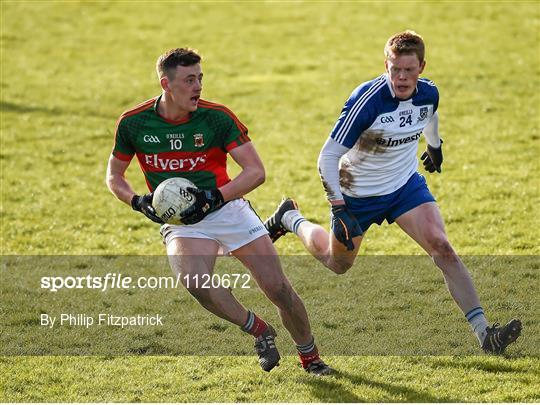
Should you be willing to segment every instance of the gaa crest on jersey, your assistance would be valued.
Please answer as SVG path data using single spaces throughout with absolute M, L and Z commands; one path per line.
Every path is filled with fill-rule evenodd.
M 428 107 L 421 107 L 420 110 L 420 116 L 418 118 L 418 122 L 422 121 L 426 119 L 428 115 Z
M 144 142 L 149 143 L 160 143 L 160 140 L 158 136 L 152 135 L 144 135 L 143 140 Z
M 193 135 L 194 139 L 194 146 L 197 147 L 203 147 L 204 145 L 204 141 L 203 134 L 199 133 Z

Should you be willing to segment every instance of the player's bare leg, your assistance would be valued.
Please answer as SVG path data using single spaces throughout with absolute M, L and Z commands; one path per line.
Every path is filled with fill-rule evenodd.
M 284 325 L 290 333 L 296 344 L 304 344 L 311 339 L 311 333 L 310 326 L 306 310 L 302 301 L 292 287 L 289 281 L 283 273 L 278 255 L 271 242 L 268 237 L 263 236 L 240 248 L 232 252 L 251 272 L 258 285 L 269 299 L 278 307 L 279 313 Z
M 487 328 L 488 324 L 483 312 L 478 295 L 469 272 L 464 264 L 456 253 L 448 240 L 444 227 L 444 223 L 438 207 L 433 201 L 421 205 L 407 212 L 396 219 L 396 223 L 430 255 L 437 266 L 441 269 L 448 289 L 454 300 L 468 319 L 484 350 L 497 353 L 502 352 L 507 345 L 517 339 L 521 331 L 521 322 L 512 319 L 504 328 Z M 490 334 L 497 335 L 502 344 L 486 342 L 486 336 L 490 338 Z
M 183 284 L 202 306 L 217 316 L 238 325 L 244 331 L 255 336 L 255 348 L 259 357 L 259 363 L 264 371 L 269 371 L 279 364 L 280 356 L 275 344 L 275 338 L 276 334 L 273 328 L 253 313 L 249 311 L 238 302 L 229 289 L 221 287 L 215 288 L 202 288 L 202 275 L 213 275 L 216 257 L 220 248 L 217 242 L 209 239 L 187 238 L 177 238 L 168 243 L 167 250 L 170 265 L 176 275 L 180 277 Z
M 302 363 L 305 369 L 318 375 L 327 374 L 333 371 L 321 361 L 315 344 L 306 310 L 302 301 L 283 272 L 279 258 L 270 238 L 265 235 L 232 252 L 251 272 L 257 283 L 268 298 L 276 305 L 283 324 L 290 334 L 297 346 Z M 312 370 L 307 369 L 312 366 Z
M 300 224 L 296 233 L 301 240 L 308 251 L 327 268 L 337 274 L 343 274 L 349 270 L 353 265 L 360 248 L 361 243 L 364 235 L 353 238 L 354 248 L 352 251 L 348 251 L 346 247 L 336 239 L 332 232 L 328 232 L 320 225 L 305 221 Z
M 430 202 L 421 205 L 407 212 L 396 219 L 396 223 L 430 255 L 437 266 L 441 269 L 450 293 L 461 310 L 466 313 L 471 309 L 480 306 L 480 302 L 469 273 L 467 269 L 448 241 L 444 228 L 444 224 L 436 203 Z
M 344 274 L 347 270 L 351 268 L 358 253 L 362 240 L 363 236 L 358 236 L 353 238 L 354 250 L 348 251 L 346 247 L 336 239 L 332 232 L 326 231 L 322 226 L 310 222 L 302 216 L 295 201 L 291 199 L 285 199 L 281 203 L 275 213 L 265 221 L 265 225 L 273 242 L 288 232 L 293 232 L 299 237 L 308 251 L 326 267 L 337 274 Z
M 170 265 L 174 273 L 181 278 L 182 283 L 204 308 L 221 318 L 240 326 L 244 324 L 249 312 L 243 307 L 231 293 L 229 289 L 221 287 L 217 288 L 202 288 L 203 279 L 202 276 L 206 274 L 211 276 L 213 273 L 219 245 L 216 241 L 208 239 L 186 238 L 174 238 L 167 246 L 167 252 Z

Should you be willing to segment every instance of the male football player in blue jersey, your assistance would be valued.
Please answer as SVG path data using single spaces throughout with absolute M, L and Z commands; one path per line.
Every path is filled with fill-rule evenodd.
M 422 175 L 417 172 L 418 162 L 416 155 L 420 136 L 424 134 L 428 147 L 421 157 L 425 171 L 440 173 L 443 160 L 442 143 L 438 133 L 438 109 L 439 94 L 433 82 L 419 77 L 425 67 L 423 38 L 414 32 L 408 31 L 391 36 L 384 49 L 386 73 L 357 87 L 346 102 L 336 123 L 320 153 L 318 164 L 321 179 L 331 206 L 331 232 L 306 220 L 301 214 L 295 201 L 286 198 L 265 224 L 274 242 L 288 231 L 297 234 L 309 252 L 334 273 L 343 274 L 352 266 L 366 231 L 374 223 L 395 222 L 430 255 L 437 266 L 441 269 L 447 286 L 453 298 L 465 315 L 482 347 L 487 353 L 500 353 L 520 335 L 522 326 L 519 320 L 514 319 L 501 328 L 497 324 L 489 326 L 469 272 L 448 241 L 440 211 Z

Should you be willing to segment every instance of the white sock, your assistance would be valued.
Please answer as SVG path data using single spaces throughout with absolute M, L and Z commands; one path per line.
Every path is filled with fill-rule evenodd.
M 482 345 L 486 336 L 486 329 L 489 325 L 487 320 L 484 314 L 482 307 L 476 307 L 468 312 L 465 316 L 470 324 L 473 331 L 477 337 L 480 345 Z
M 299 210 L 290 210 L 285 213 L 282 218 L 281 223 L 289 232 L 294 232 L 296 235 L 300 224 L 306 220 L 302 215 Z

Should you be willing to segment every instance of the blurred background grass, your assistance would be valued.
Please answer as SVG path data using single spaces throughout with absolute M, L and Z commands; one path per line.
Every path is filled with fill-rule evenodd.
M 440 92 L 441 133 L 445 141 L 445 161 L 443 175 L 427 175 L 429 184 L 440 203 L 452 242 L 461 254 L 538 254 L 538 126 L 539 98 L 538 3 L 355 3 L 92 3 L 2 2 L 2 152 L 2 244 L 4 253 L 61 254 L 127 253 L 132 254 L 162 254 L 156 227 L 114 199 L 104 185 L 105 166 L 112 146 L 115 121 L 123 111 L 160 93 L 153 66 L 158 55 L 167 49 L 180 46 L 196 47 L 204 57 L 205 82 L 202 97 L 228 105 L 247 126 L 267 169 L 267 182 L 248 196 L 263 218 L 271 213 L 282 194 L 296 197 L 307 216 L 326 225 L 328 212 L 316 167 L 318 153 L 353 87 L 383 72 L 383 46 L 389 35 L 409 27 L 424 35 L 428 49 L 425 76 L 437 82 Z M 405 254 L 421 252 L 397 227 L 372 228 L 362 249 L 367 254 Z M 127 175 L 139 193 L 146 189 L 138 165 L 134 161 Z M 304 253 L 303 248 L 293 237 L 278 245 L 281 253 Z

